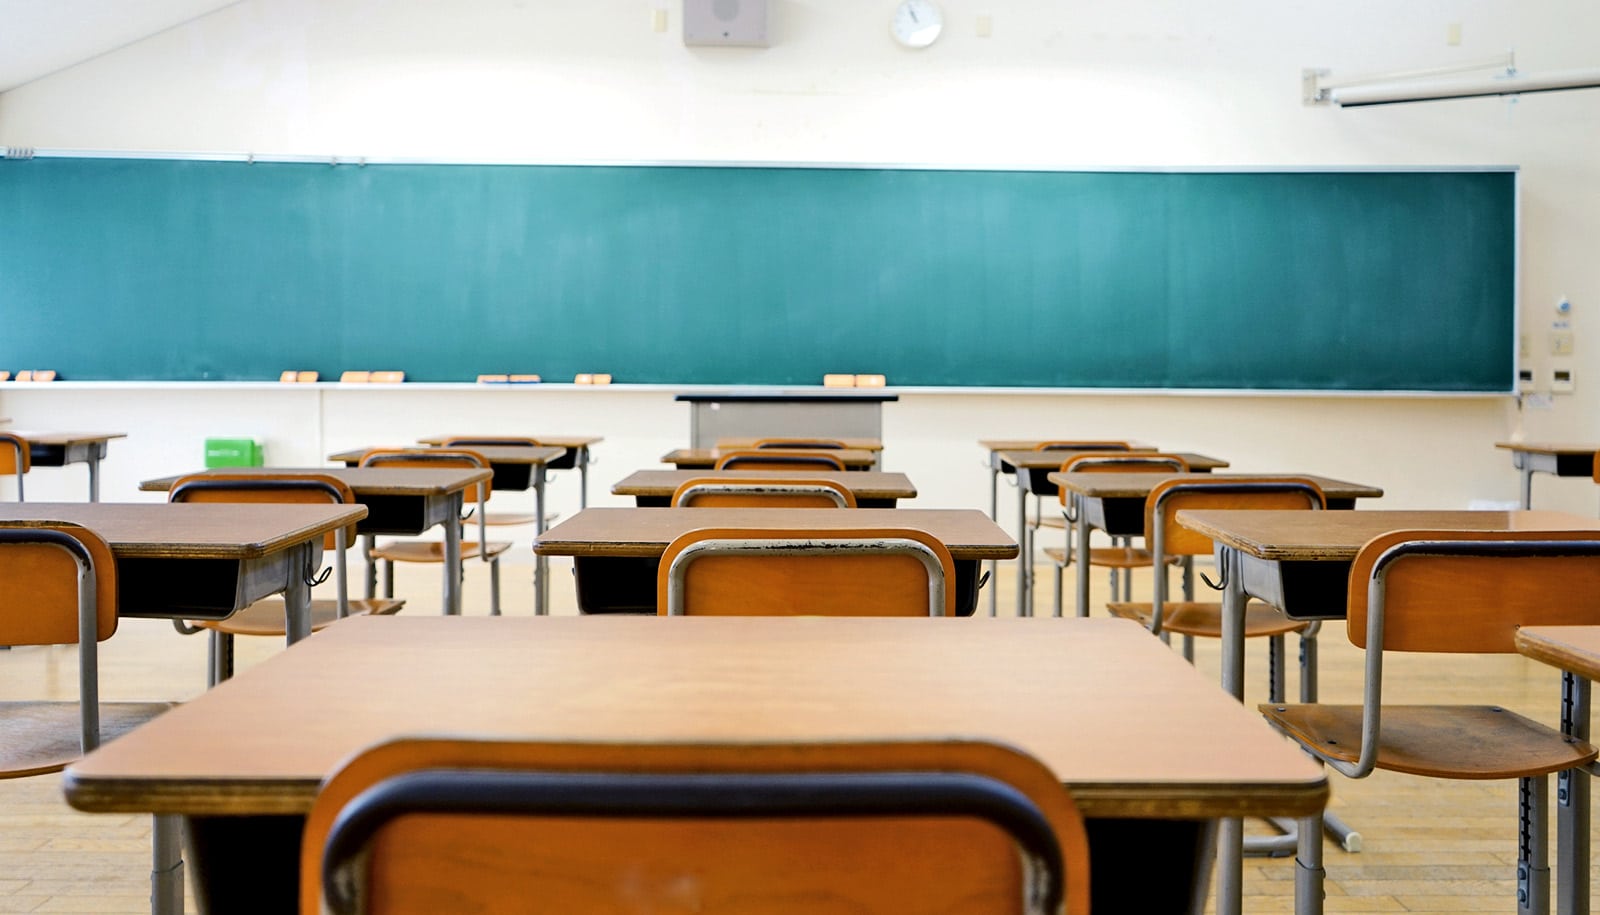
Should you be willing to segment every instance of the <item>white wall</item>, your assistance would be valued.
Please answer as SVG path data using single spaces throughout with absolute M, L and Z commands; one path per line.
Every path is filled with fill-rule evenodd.
M 689 49 L 678 39 L 678 3 L 666 0 L 249 0 L 204 18 L 0 95 L 0 145 L 77 149 L 210 151 L 502 161 L 748 160 L 1084 166 L 1516 164 L 1522 168 L 1522 307 L 1537 376 L 1549 373 L 1543 342 L 1559 296 L 1574 302 L 1576 394 L 1520 416 L 1509 399 L 909 395 L 885 412 L 890 467 L 911 472 L 927 504 L 988 506 L 987 479 L 974 441 L 982 436 L 1119 436 L 1228 457 L 1241 469 L 1302 469 L 1384 485 L 1390 506 L 1464 507 L 1470 498 L 1515 499 L 1518 479 L 1492 443 L 1520 431 L 1530 440 L 1597 440 L 1600 360 L 1600 278 L 1594 251 L 1600 220 L 1600 90 L 1345 111 L 1301 106 L 1300 69 L 1315 65 L 1350 74 L 1472 61 L 1516 47 L 1520 69 L 1533 72 L 1595 65 L 1600 6 L 1588 0 L 1512 4 L 1475 0 L 1362 0 L 1337 4 L 1284 0 L 944 0 L 948 34 L 925 52 L 902 51 L 887 36 L 892 0 L 771 0 L 773 48 Z M 687 438 L 687 412 L 664 396 L 549 392 L 529 399 L 527 417 L 542 429 L 605 434 L 596 483 L 607 483 Z M 122 497 L 118 482 L 177 469 L 171 461 L 198 452 L 198 436 L 276 422 L 251 417 L 276 399 L 162 391 L 163 402 L 133 413 L 133 438 L 113 445 L 105 493 Z M 0 392 L 0 411 L 22 426 L 131 425 L 114 406 L 134 397 L 66 388 L 50 394 Z M 396 415 L 393 437 L 451 430 L 478 408 L 417 392 Z M 1593 483 L 1540 479 L 1535 504 L 1594 512 Z M 652 9 L 669 11 L 668 32 L 650 31 Z M 977 15 L 992 16 L 993 37 L 975 36 Z M 1445 41 L 1450 24 L 1460 24 L 1460 46 Z M 53 484 L 42 479 L 29 488 L 43 498 Z M 1227 345 L 1224 334 L 1195 346 Z

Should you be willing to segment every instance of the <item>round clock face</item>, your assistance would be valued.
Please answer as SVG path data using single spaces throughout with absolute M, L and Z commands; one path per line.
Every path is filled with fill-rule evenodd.
M 895 39 L 905 47 L 920 48 L 929 46 L 939 37 L 942 27 L 942 11 L 932 0 L 903 0 L 896 9 L 891 22 L 891 31 Z

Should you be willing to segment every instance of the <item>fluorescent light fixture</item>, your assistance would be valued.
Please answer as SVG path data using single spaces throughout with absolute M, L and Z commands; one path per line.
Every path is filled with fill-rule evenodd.
M 1513 53 L 1507 53 L 1490 59 L 1437 67 L 1370 75 L 1333 80 L 1328 70 L 1310 69 L 1302 70 L 1302 93 L 1305 104 L 1355 107 L 1488 96 L 1499 96 L 1600 87 L 1600 68 L 1560 71 L 1537 75 L 1518 73 Z M 1481 70 L 1499 70 L 1493 74 L 1462 77 L 1453 75 Z
M 1327 101 L 1338 107 L 1355 107 L 1488 96 L 1497 96 L 1580 89 L 1600 88 L 1600 67 L 1547 73 L 1425 81 L 1383 83 L 1327 89 Z

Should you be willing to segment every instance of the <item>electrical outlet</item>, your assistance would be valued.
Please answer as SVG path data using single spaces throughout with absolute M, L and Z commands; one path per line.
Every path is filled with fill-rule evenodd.
M 1574 382 L 1573 371 L 1569 368 L 1554 368 L 1552 372 L 1550 390 L 1552 394 L 1569 394 L 1574 392 Z
M 1574 342 L 1572 330 L 1558 330 L 1550 333 L 1549 337 L 1550 353 L 1556 356 L 1572 356 Z
M 1518 371 L 1518 392 L 1522 394 L 1530 394 L 1535 391 L 1534 378 L 1534 372 L 1530 369 L 1522 369 Z

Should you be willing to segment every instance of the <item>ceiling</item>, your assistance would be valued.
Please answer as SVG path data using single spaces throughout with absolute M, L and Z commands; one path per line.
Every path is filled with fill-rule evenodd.
M 0 93 L 138 41 L 236 3 L 242 0 L 0 0 Z

